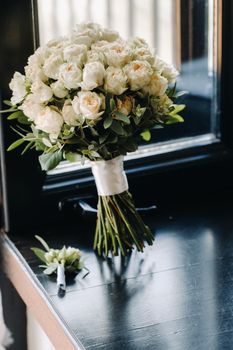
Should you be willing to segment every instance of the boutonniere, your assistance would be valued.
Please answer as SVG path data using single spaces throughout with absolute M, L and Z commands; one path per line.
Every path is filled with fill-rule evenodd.
M 31 249 L 34 253 L 44 264 L 38 266 L 44 268 L 44 274 L 48 275 L 57 274 L 57 285 L 59 289 L 66 290 L 66 273 L 77 273 L 83 269 L 86 269 L 89 274 L 89 271 L 81 260 L 82 254 L 80 250 L 76 248 L 68 246 L 69 247 L 64 246 L 60 249 L 56 249 L 50 248 L 46 241 L 40 236 L 36 235 L 35 238 L 40 242 L 44 249 L 33 247 Z

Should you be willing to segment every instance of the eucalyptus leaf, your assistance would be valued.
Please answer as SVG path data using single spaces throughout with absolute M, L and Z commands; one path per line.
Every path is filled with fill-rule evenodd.
M 111 126 L 113 122 L 113 119 L 110 113 L 105 119 L 103 125 L 105 129 L 107 129 Z
M 33 247 L 31 249 L 38 258 L 45 263 L 46 263 L 45 255 L 45 251 L 39 248 Z
M 173 96 L 176 98 L 178 98 L 185 95 L 189 93 L 188 91 L 178 91 L 180 92 L 175 92 L 177 93 Z
M 99 137 L 99 140 L 100 144 L 103 144 L 107 139 L 109 135 L 109 132 L 108 131 L 106 132 Z
M 148 141 L 150 141 L 151 137 L 151 134 L 149 129 L 144 130 L 141 134 L 140 134 L 143 139 L 143 140 Z
M 12 107 L 13 106 L 10 100 L 3 100 L 3 103 L 8 106 Z
M 13 113 L 8 116 L 7 119 L 10 120 L 18 119 L 20 116 L 24 115 L 22 111 L 17 111 Z
M 47 251 L 51 250 L 50 249 L 50 248 L 46 241 L 41 237 L 37 235 L 35 235 L 35 237 L 42 245 L 45 249 Z
M 116 133 L 117 134 L 121 136 L 124 136 L 125 135 L 125 131 L 120 122 L 115 120 L 114 120 L 111 125 L 110 129 Z
M 115 112 L 114 115 L 115 119 L 122 121 L 126 124 L 130 124 L 130 121 L 129 117 L 124 114 L 120 112 Z
M 21 153 L 21 155 L 24 155 L 27 151 L 27 149 L 28 151 L 33 144 L 33 141 L 32 141 L 28 142 L 28 143 Z
M 185 109 L 186 105 L 182 104 L 178 105 L 174 105 L 174 109 L 169 113 L 169 115 L 174 116 L 180 112 L 181 111 Z
M 74 152 L 68 152 L 66 153 L 65 154 L 65 159 L 69 161 L 70 162 L 76 162 L 81 161 L 81 157 L 83 157 L 79 154 Z
M 44 145 L 50 148 L 51 146 L 52 148 L 52 145 L 50 141 L 46 138 L 42 138 L 42 141 Z
M 63 157 L 62 151 L 60 150 L 57 151 L 52 153 L 43 153 L 43 154 L 39 156 L 39 160 L 42 170 L 48 171 L 53 169 L 59 164 Z
M 115 110 L 116 108 L 116 104 L 114 98 L 111 98 L 110 101 L 110 107 L 111 111 Z
M 22 139 L 19 139 L 12 143 L 7 149 L 7 151 L 10 151 L 18 147 L 24 142 L 25 142 L 24 138 L 20 138 Z
M 172 124 L 184 122 L 183 116 L 182 118 L 180 115 L 176 114 L 177 115 L 173 115 L 171 116 L 170 114 L 169 118 L 165 123 L 166 125 L 170 125 Z

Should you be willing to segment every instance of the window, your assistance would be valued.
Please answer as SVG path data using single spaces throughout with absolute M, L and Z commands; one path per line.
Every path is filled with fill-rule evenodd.
M 35 42 L 38 45 L 60 34 L 67 34 L 77 22 L 89 20 L 96 21 L 120 31 L 122 36 L 137 35 L 144 36 L 163 58 L 174 63 L 181 72 L 177 88 L 190 91 L 184 100 L 187 106 L 184 124 L 170 127 L 165 130 L 155 130 L 151 144 L 142 145 L 138 153 L 129 155 L 125 168 L 128 173 L 132 190 L 135 182 L 141 182 L 141 174 L 148 176 L 148 187 L 151 182 L 158 181 L 165 199 L 168 177 L 174 181 L 180 182 L 175 170 L 179 167 L 188 183 L 194 183 L 196 179 L 192 172 L 184 169 L 184 165 L 193 165 L 204 171 L 204 163 L 211 161 L 217 162 L 230 158 L 233 136 L 232 108 L 232 67 L 233 53 L 232 49 L 233 35 L 232 19 L 233 3 L 226 0 L 58 0 L 49 1 L 32 0 L 32 17 L 29 0 L 13 1 L 4 3 L 0 16 L 2 25 L 2 37 L 7 39 L 0 42 L 1 54 L 0 58 L 1 82 L 0 86 L 3 100 L 9 98 L 8 84 L 15 70 L 22 71 L 28 57 L 33 51 L 33 29 Z M 88 195 L 94 188 L 90 170 L 88 164 L 84 167 L 64 163 L 51 175 L 42 174 L 37 160 L 39 156 L 33 152 L 29 152 L 21 158 L 18 152 L 5 153 L 6 147 L 15 140 L 15 134 L 10 130 L 8 121 L 2 119 L 4 139 L 0 137 L 0 148 L 5 160 L 2 172 L 7 181 L 3 186 L 3 199 L 6 204 L 6 192 L 8 198 L 9 216 L 5 215 L 5 222 L 9 222 L 11 228 L 29 229 L 39 222 L 45 224 L 62 219 L 58 209 L 58 202 L 67 197 Z M 141 185 L 134 187 L 139 194 Z M 27 221 L 22 219 L 27 212 Z M 213 177 L 209 170 L 209 178 Z M 184 185 L 180 183 L 180 189 Z
M 56 0 L 49 2 L 38 0 L 38 12 L 40 44 L 44 44 L 49 40 L 57 36 L 69 34 L 76 24 L 85 21 L 93 21 L 119 31 L 123 37 L 140 36 L 145 38 L 151 46 L 155 48 L 156 53 L 168 62 L 174 64 L 180 72 L 180 76 L 178 80 L 178 90 L 187 90 L 189 94 L 182 100 L 187 106 L 185 113 L 185 123 L 167 128 L 163 130 L 153 130 L 151 144 L 142 144 L 139 150 L 133 154 L 128 155 L 127 160 L 187 148 L 191 146 L 217 142 L 219 136 L 218 109 L 218 53 L 220 43 L 217 43 L 219 26 L 218 19 L 220 7 L 220 1 L 214 0 L 141 0 Z M 52 175 L 82 168 L 79 164 L 73 165 L 65 162 L 48 174 Z

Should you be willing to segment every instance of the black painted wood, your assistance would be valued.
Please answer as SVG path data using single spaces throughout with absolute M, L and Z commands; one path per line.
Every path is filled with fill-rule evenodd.
M 146 248 L 144 254 L 134 252 L 130 257 L 123 259 L 119 257 L 112 259 L 102 260 L 93 253 L 91 247 L 91 234 L 93 227 L 83 226 L 77 230 L 69 228 L 63 229 L 63 237 L 59 231 L 41 232 L 46 237 L 50 244 L 58 247 L 65 243 L 78 246 L 83 252 L 87 267 L 92 271 L 83 279 L 83 272 L 68 282 L 67 294 L 62 298 L 58 296 L 53 278 L 46 277 L 37 266 L 37 261 L 28 247 L 36 244 L 35 240 L 21 235 L 12 237 L 19 251 L 23 255 L 47 293 L 53 306 L 62 316 L 69 328 L 84 345 L 86 349 L 101 349 L 116 350 L 120 349 L 135 350 L 151 349 L 156 350 L 203 350 L 232 349 L 233 339 L 233 299 L 232 295 L 233 279 L 233 203 L 226 201 L 198 203 L 192 206 L 188 203 L 178 208 L 171 207 L 163 212 L 157 213 L 155 217 L 147 219 L 156 235 L 155 246 Z

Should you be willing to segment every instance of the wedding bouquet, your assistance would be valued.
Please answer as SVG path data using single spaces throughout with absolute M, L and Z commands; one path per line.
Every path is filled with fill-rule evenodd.
M 20 138 L 7 149 L 11 150 L 25 143 L 22 153 L 32 148 L 43 153 L 38 157 L 42 168 L 47 171 L 57 166 L 62 160 L 82 162 L 86 159 L 90 159 L 99 197 L 97 222 L 94 245 L 99 254 L 110 254 L 117 255 L 119 250 L 124 255 L 131 251 L 134 245 L 139 251 L 143 251 L 145 240 L 150 246 L 153 242 L 153 236 L 136 211 L 131 195 L 128 191 L 128 184 L 123 168 L 123 155 L 137 150 L 140 139 L 150 141 L 150 129 L 163 127 L 167 125 L 184 121 L 179 113 L 186 106 L 175 104 L 177 96 L 175 83 L 177 71 L 152 52 L 145 40 L 138 38 L 123 40 L 116 31 L 105 29 L 96 23 L 79 24 L 70 37 L 64 37 L 53 40 L 38 48 L 28 60 L 24 75 L 16 71 L 9 85 L 13 93 L 11 101 L 6 101 L 10 106 L 8 120 L 16 119 L 21 126 L 14 128 Z

